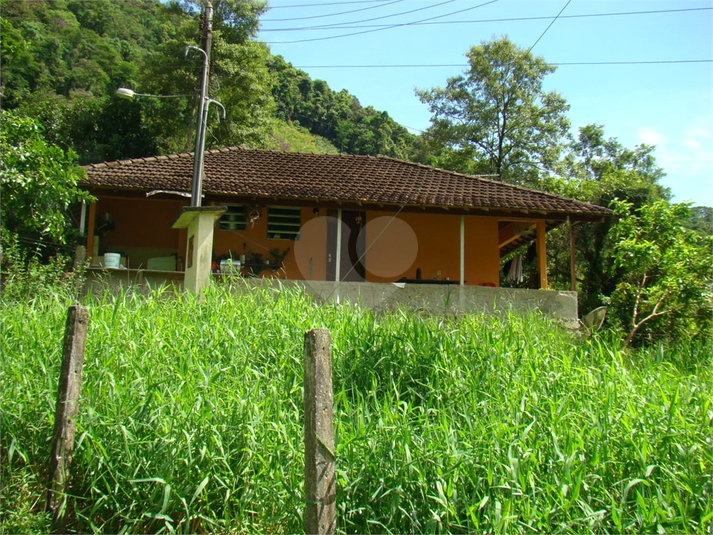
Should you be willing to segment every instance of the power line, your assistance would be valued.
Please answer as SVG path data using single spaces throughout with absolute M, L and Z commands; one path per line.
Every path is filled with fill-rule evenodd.
M 422 133 L 422 134 L 426 132 L 425 131 L 414 127 L 410 127 L 399 123 L 395 123 L 402 127 L 408 130 L 413 130 Z
M 557 15 L 554 18 L 547 27 L 538 38 L 534 44 L 527 50 L 526 54 L 528 54 L 539 42 L 544 36 L 551 27 L 571 2 L 571 0 L 568 0 L 567 2 Z
M 595 66 L 618 65 L 639 65 L 662 64 L 680 64 L 703 63 L 713 63 L 713 59 L 697 59 L 693 60 L 661 60 L 639 61 L 611 61 L 589 62 L 547 62 L 546 64 L 552 66 Z M 469 64 L 391 64 L 387 65 L 294 65 L 295 68 L 304 69 L 310 69 L 323 68 L 327 69 L 338 68 L 442 68 L 451 67 L 468 68 Z
M 569 19 L 599 17 L 643 15 L 703 11 L 708 11 L 713 10 L 713 7 L 702 7 L 698 8 L 691 8 L 660 10 L 635 11 L 631 12 L 598 13 L 567 15 L 561 15 L 559 19 Z M 529 21 L 540 20 L 548 20 L 552 17 L 544 16 L 537 16 L 535 17 L 519 17 L 492 19 L 470 20 L 445 21 L 431 22 L 420 22 L 406 23 L 409 25 L 435 25 L 458 24 L 468 24 Z M 329 29 L 338 25 L 325 25 L 314 27 L 261 29 L 260 32 L 299 31 L 308 31 L 322 29 Z M 362 25 L 353 27 L 341 25 L 341 29 L 387 28 L 393 27 L 392 25 L 384 24 L 376 25 Z M 351 24 L 356 22 L 351 22 L 343 24 Z
M 412 13 L 434 8 L 454 2 L 456 0 L 447 0 L 443 2 L 407 11 L 382 16 L 369 19 L 365 19 L 358 21 L 352 21 L 341 23 L 337 23 L 318 26 L 313 26 L 309 28 L 310 30 L 317 29 L 340 29 L 341 26 L 352 24 L 358 24 L 364 22 L 369 22 L 410 14 Z M 355 27 L 359 29 L 359 26 Z
M 330 17 L 354 13 L 388 6 L 397 3 L 404 1 L 402 0 L 394 0 L 375 6 L 371 6 L 353 10 L 327 14 L 295 18 L 277 19 L 266 19 L 262 22 L 282 22 L 304 20 L 321 18 Z
M 620 61 L 598 62 L 573 62 L 553 63 L 549 63 L 550 65 L 559 66 L 569 66 L 592 65 L 627 65 L 650 64 L 673 64 L 696 63 L 712 63 L 713 59 L 704 59 L 700 60 L 663 60 L 641 61 Z
M 281 42 L 266 42 L 266 44 L 290 44 L 307 42 L 327 40 L 375 32 L 393 28 L 411 25 L 415 23 L 402 23 L 376 29 L 353 33 L 327 37 Z M 415 22 L 425 22 L 479 8 L 500 1 L 498 0 L 491 0 L 484 3 L 468 8 L 421 20 Z
M 339 5 L 363 4 L 370 3 L 382 2 L 385 0 L 362 0 L 360 1 L 354 1 L 332 2 L 316 4 L 289 5 L 277 6 L 270 6 L 270 10 L 274 9 L 293 8 L 318 7 L 332 6 Z

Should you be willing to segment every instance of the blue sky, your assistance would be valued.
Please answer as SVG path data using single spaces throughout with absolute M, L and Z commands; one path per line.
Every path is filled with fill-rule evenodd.
M 261 40 L 269 43 L 273 54 L 278 54 L 316 79 L 326 80 L 333 90 L 346 89 L 364 104 L 387 111 L 397 122 L 416 131 L 428 128 L 430 115 L 426 106 L 415 96 L 414 89 L 445 85 L 447 78 L 464 72 L 466 50 L 494 36 L 506 35 L 524 49 L 538 42 L 532 51 L 552 63 L 631 62 L 654 62 L 713 59 L 713 0 L 570 0 L 490 0 L 270 0 L 271 9 L 262 18 Z M 675 202 L 689 201 L 713 207 L 713 62 L 621 65 L 563 65 L 545 79 L 545 89 L 561 92 L 571 106 L 569 115 L 575 133 L 578 126 L 595 123 L 604 125 L 606 137 L 615 137 L 628 148 L 640 143 L 656 145 L 655 156 L 668 175 L 661 182 L 672 189 Z M 438 65 L 434 67 L 349 68 L 358 65 Z M 276 29 L 313 27 L 331 24 L 341 25 L 333 29 L 270 31 Z M 641 12 L 668 11 L 663 13 L 575 17 L 581 15 Z M 370 33 L 305 42 L 288 42 L 337 36 L 366 31 Z M 430 18 L 426 24 L 408 24 Z M 558 19 L 542 34 L 566 5 Z M 383 29 L 384 25 L 407 25 Z

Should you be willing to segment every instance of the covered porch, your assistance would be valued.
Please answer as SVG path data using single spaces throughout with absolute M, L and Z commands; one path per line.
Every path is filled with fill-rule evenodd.
M 229 257 L 242 260 L 241 274 L 247 277 L 274 278 L 290 280 L 425 284 L 501 287 L 501 258 L 524 244 L 536 243 L 538 288 L 548 289 L 546 233 L 548 229 L 568 222 L 499 212 L 491 213 L 473 210 L 452 210 L 434 207 L 377 207 L 344 203 L 314 202 L 307 206 L 282 202 L 277 208 L 268 201 L 234 198 L 228 204 L 241 212 L 251 211 L 254 221 L 232 221 L 234 212 L 229 212 L 215 224 L 212 255 L 214 259 Z M 99 200 L 88 207 L 83 231 L 87 236 L 87 258 L 91 261 L 90 270 L 103 270 L 102 256 L 106 253 L 118 253 L 127 279 L 160 278 L 177 281 L 184 270 L 186 245 L 186 230 L 170 228 L 171 222 L 186 202 L 169 198 L 142 198 L 137 195 L 105 195 L 95 192 Z M 294 215 L 292 235 L 276 235 L 270 224 L 273 208 L 288 210 Z M 259 273 L 253 268 L 258 257 L 261 263 Z M 210 204 L 226 204 L 225 199 L 219 198 Z

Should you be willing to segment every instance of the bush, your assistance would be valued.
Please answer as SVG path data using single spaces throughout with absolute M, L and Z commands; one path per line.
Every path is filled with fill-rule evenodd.
M 52 298 L 73 301 L 78 299 L 84 282 L 84 270 L 71 271 L 72 259 L 67 256 L 60 254 L 50 257 L 45 260 L 37 250 L 23 249 L 20 245 L 20 241 L 17 235 L 9 232 L 3 232 L 0 242 L 1 252 L 0 264 L 2 272 L 2 294 L 4 304 L 20 302 L 24 303 L 43 299 Z

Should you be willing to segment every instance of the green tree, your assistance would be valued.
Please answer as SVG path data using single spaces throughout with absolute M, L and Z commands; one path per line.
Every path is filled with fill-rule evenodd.
M 150 109 L 151 103 L 147 100 L 129 100 L 117 98 L 113 96 L 97 97 L 73 93 L 69 98 L 51 93 L 34 93 L 24 100 L 16 111 L 20 115 L 34 119 L 41 127 L 42 134 L 48 144 L 57 146 L 65 150 L 72 149 L 77 155 L 78 163 L 82 165 L 97 162 L 151 156 L 157 154 L 157 145 L 145 122 L 145 110 Z
M 290 123 L 296 122 L 301 126 L 306 128 L 309 126 L 302 121 L 305 113 L 305 106 L 309 99 L 312 88 L 312 80 L 306 72 L 295 68 L 292 64 L 285 61 L 281 55 L 272 56 L 268 57 L 268 67 L 273 77 L 272 94 L 276 104 L 275 113 L 277 118 Z
M 269 67 L 274 79 L 272 93 L 275 100 L 277 118 L 307 128 L 312 134 L 328 139 L 342 152 L 350 154 L 374 155 L 379 154 L 406 159 L 412 156 L 416 137 L 399 125 L 385 112 L 376 111 L 372 106 L 363 107 L 355 96 L 345 90 L 334 92 L 325 81 L 311 79 L 305 72 L 295 68 L 280 56 L 272 56 L 269 60 Z
M 713 235 L 713 207 L 703 206 L 692 206 L 690 210 L 691 212 L 690 217 L 686 225 L 690 228 L 705 235 Z
M 174 6 L 156 1 L 128 0 L 120 2 L 100 2 L 35 0 L 31 2 L 4 1 L 0 3 L 2 15 L 2 87 L 4 108 L 16 108 L 32 93 L 55 93 L 69 97 L 74 91 L 97 97 L 112 94 L 119 85 L 133 85 L 148 49 L 173 36 L 181 18 Z M 189 16 L 182 12 L 183 20 Z
M 683 222 L 690 218 L 690 210 L 687 204 L 670 205 L 663 200 L 636 208 L 631 202 L 613 201 L 612 206 L 620 217 L 612 232 L 614 247 L 613 261 L 623 274 L 608 300 L 618 321 L 623 325 L 626 333 L 624 345 L 629 346 L 637 334 L 644 332 L 661 336 L 691 338 L 711 335 L 711 274 L 713 237 L 700 234 L 686 228 Z
M 47 240 L 66 244 L 71 233 L 67 209 L 75 201 L 93 199 L 87 193 L 80 190 L 77 185 L 85 171 L 74 163 L 75 155 L 71 150 L 66 152 L 59 148 L 46 143 L 36 122 L 31 119 L 18 116 L 14 113 L 2 110 L 2 127 L 0 134 L 0 194 L 2 198 L 0 210 L 3 232 L 9 232 L 30 240 Z
M 248 39 L 257 29 L 258 17 L 265 3 L 254 1 L 239 2 L 226 0 L 222 2 L 213 1 L 214 11 L 210 73 L 208 89 L 209 96 L 221 102 L 227 110 L 227 120 L 216 124 L 214 113 L 210 114 L 206 142 L 207 146 L 241 144 L 253 146 L 262 144 L 267 139 L 273 106 L 270 92 L 271 80 L 266 66 L 268 51 L 266 45 Z M 155 94 L 198 94 L 202 57 L 201 53 L 190 53 L 187 59 L 183 53 L 187 44 L 203 46 L 204 26 L 197 11 L 200 6 L 197 2 L 182 2 L 188 15 L 177 30 L 175 37 L 165 41 L 148 56 L 138 88 L 143 92 Z M 195 131 L 197 99 L 179 98 L 151 102 L 144 107 L 144 118 L 161 152 L 172 152 L 193 149 Z
M 577 138 L 571 141 L 566 150 L 565 155 L 555 168 L 558 177 L 550 181 L 545 187 L 551 191 L 606 207 L 616 198 L 632 203 L 635 208 L 671 198 L 669 190 L 658 183 L 665 172 L 657 165 L 652 146 L 640 145 L 630 149 L 624 146 L 615 138 L 606 138 L 602 125 L 588 125 L 581 128 Z M 579 300 L 580 310 L 585 313 L 603 304 L 602 297 L 612 293 L 623 276 L 621 269 L 613 261 L 614 242 L 610 233 L 615 220 L 611 218 L 601 223 L 580 223 L 575 226 L 575 234 Z M 569 287 L 570 273 L 570 241 L 568 232 L 553 232 L 548 237 L 551 262 L 550 268 L 551 280 L 561 287 Z
M 545 92 L 542 86 L 544 77 L 556 70 L 542 58 L 520 48 L 506 37 L 483 42 L 466 53 L 470 66 L 465 74 L 448 79 L 446 86 L 416 91 L 421 101 L 427 104 L 432 114 L 431 125 L 426 134 L 436 155 L 433 163 L 461 172 L 498 174 L 503 181 L 532 185 L 536 185 L 541 170 L 552 168 L 559 158 L 561 141 L 568 132 L 569 122 L 565 114 L 569 108 L 564 98 L 555 92 Z

